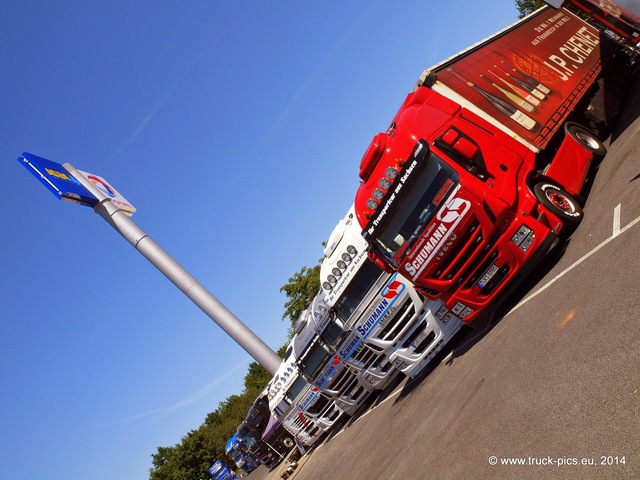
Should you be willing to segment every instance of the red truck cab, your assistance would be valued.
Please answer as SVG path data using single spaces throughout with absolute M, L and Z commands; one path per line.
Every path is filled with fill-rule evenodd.
M 531 259 L 547 253 L 564 224 L 537 200 L 533 190 L 526 187 L 528 174 L 534 169 L 535 155 L 527 148 L 515 142 L 487 122 L 430 89 L 422 87 L 407 98 L 387 133 L 377 136 L 363 160 L 362 171 L 364 178 L 356 197 L 357 215 L 365 237 L 371 244 L 370 254 L 388 269 L 396 270 L 412 281 L 419 290 L 433 299 L 444 295 L 448 309 L 470 324 L 495 296 Z M 579 208 L 576 202 L 567 208 Z M 585 173 L 589 162 L 583 162 Z

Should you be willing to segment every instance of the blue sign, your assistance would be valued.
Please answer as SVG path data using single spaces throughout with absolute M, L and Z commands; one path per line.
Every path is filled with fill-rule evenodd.
M 98 203 L 98 199 L 75 178 L 60 164 L 26 152 L 17 160 L 22 164 L 58 198 L 70 202 L 93 207 Z

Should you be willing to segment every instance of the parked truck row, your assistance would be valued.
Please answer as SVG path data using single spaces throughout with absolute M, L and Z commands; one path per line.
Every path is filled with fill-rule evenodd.
M 503 299 L 554 246 L 571 235 L 582 219 L 586 189 L 606 151 L 602 141 L 613 125 L 636 64 L 627 47 L 567 10 L 546 7 L 423 72 L 384 131 L 374 136 L 359 165 L 360 184 L 354 202 L 328 238 L 320 271 L 321 290 L 301 316 L 280 367 L 238 429 L 238 437 L 261 462 L 273 467 L 297 444 L 302 451 L 314 445 L 362 407 L 370 394 L 383 389 L 400 376 L 416 377 L 464 325 L 480 329 L 490 321 Z

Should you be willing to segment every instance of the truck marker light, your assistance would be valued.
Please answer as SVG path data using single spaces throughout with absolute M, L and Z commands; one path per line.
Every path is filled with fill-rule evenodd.
M 395 179 L 397 175 L 397 171 L 395 168 L 391 167 L 387 167 L 386 171 L 385 169 L 385 174 L 386 178 L 390 180 L 394 180 Z
M 378 202 L 377 202 L 372 198 L 371 198 L 367 200 L 366 205 L 370 210 L 376 210 L 378 206 Z
M 333 275 L 337 278 L 341 277 L 342 273 L 342 272 L 339 268 L 335 267 L 332 270 Z
M 377 188 L 373 190 L 372 195 L 374 199 L 380 201 L 384 197 L 384 193 L 381 189 Z
M 391 186 L 391 182 L 386 178 L 382 178 L 378 181 L 378 185 L 384 190 L 388 190 L 390 187 Z

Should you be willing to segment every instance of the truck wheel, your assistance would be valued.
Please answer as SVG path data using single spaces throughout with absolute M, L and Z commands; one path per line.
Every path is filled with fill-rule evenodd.
M 293 448 L 294 444 L 295 444 L 294 440 L 290 437 L 285 437 L 282 439 L 282 443 L 285 448 L 289 449 Z
M 604 157 L 607 152 L 606 148 L 603 143 L 599 140 L 595 134 L 583 127 L 575 123 L 569 122 L 565 126 L 565 132 L 580 144 L 593 153 L 597 157 Z
M 540 182 L 534 186 L 534 192 L 537 199 L 563 222 L 563 233 L 570 234 L 575 230 L 583 218 L 583 211 L 581 207 L 574 197 L 559 186 L 549 182 Z

